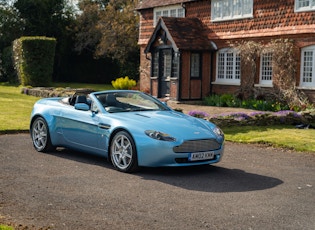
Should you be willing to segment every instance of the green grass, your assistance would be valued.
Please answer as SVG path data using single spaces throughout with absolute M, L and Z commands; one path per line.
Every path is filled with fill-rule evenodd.
M 315 130 L 313 129 L 305 130 L 307 129 L 297 129 L 293 126 L 278 126 L 264 127 L 266 126 L 256 127 L 251 126 L 249 127 L 236 126 L 238 127 L 229 127 L 223 129 L 227 141 L 230 141 L 244 143 L 261 143 L 279 147 L 293 149 L 298 151 L 315 152 Z M 25 131 L 29 131 L 29 124 L 30 116 L 33 105 L 39 98 L 22 94 L 21 93 L 21 88 L 19 87 L 0 84 L 0 133 L 8 133 Z M 111 85 L 81 84 L 54 83 L 54 87 L 88 88 L 99 90 L 112 89 Z
M 34 103 L 41 98 L 26 95 L 21 93 L 21 87 L 17 86 L 8 85 L 4 83 L 0 83 L 0 133 L 8 133 L 22 131 L 27 131 L 29 128 L 29 124 L 30 116 L 32 109 Z M 113 89 L 111 85 L 85 84 L 73 83 L 75 84 L 63 83 L 54 83 L 52 87 L 59 87 L 84 88 L 88 88 L 96 90 L 100 90 Z
M 40 98 L 21 94 L 21 88 L 14 86 L 6 86 L 0 85 L 0 132 L 6 132 L 22 130 L 29 130 L 29 122 L 33 104 Z
M 223 129 L 227 141 L 230 141 L 242 143 L 256 143 L 267 144 L 272 146 L 277 147 L 292 149 L 298 151 L 311 152 L 315 152 L 315 129 L 297 129 L 293 126 L 273 126 L 269 127 L 263 126 L 258 127 L 252 126 L 244 126 L 246 127 L 239 126 L 234 127 L 229 127 Z
M 0 224 L 0 230 L 14 230 L 14 228 L 10 226 Z

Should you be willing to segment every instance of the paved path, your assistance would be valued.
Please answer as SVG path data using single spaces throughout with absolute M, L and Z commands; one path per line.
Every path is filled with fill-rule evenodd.
M 154 169 L 146 168 L 136 174 L 126 174 L 117 172 L 102 158 L 62 149 L 51 154 L 38 153 L 33 148 L 28 134 L 0 135 L 0 223 L 13 223 L 38 229 L 149 229 L 250 229 L 315 229 L 315 155 L 281 151 L 271 148 L 240 144 L 226 143 L 226 151 L 222 162 L 212 166 L 185 168 L 162 168 Z

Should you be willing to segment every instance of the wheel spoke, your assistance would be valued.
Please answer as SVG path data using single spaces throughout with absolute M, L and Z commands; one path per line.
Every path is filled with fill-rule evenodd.
M 131 141 L 129 137 L 124 134 L 118 134 L 114 137 L 111 148 L 112 160 L 114 166 L 123 171 L 128 170 L 128 167 L 130 167 L 133 161 L 133 146 Z

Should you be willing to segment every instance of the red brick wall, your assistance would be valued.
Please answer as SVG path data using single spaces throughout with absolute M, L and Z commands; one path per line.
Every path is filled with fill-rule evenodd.
M 189 2 L 185 4 L 186 10 L 186 17 L 198 17 L 207 27 L 209 31 L 209 38 L 217 44 L 218 49 L 228 47 L 229 41 L 246 40 L 254 40 L 266 43 L 273 39 L 284 38 L 294 39 L 296 47 L 296 56 L 298 63 L 300 63 L 301 53 L 301 48 L 315 44 L 315 11 L 305 12 L 294 12 L 294 4 L 295 0 L 254 0 L 253 18 L 218 22 L 211 22 L 211 1 L 207 0 L 201 0 L 199 1 Z M 139 43 L 141 46 L 140 87 L 141 91 L 150 87 L 150 63 L 144 56 L 143 51 L 154 29 L 153 24 L 153 9 L 141 10 L 140 25 Z M 190 96 L 196 97 L 195 93 L 192 94 L 197 87 L 197 83 L 190 84 L 189 67 L 191 65 L 182 64 L 181 77 L 181 93 L 180 97 L 183 99 L 190 99 Z M 210 69 L 211 62 L 209 57 L 203 60 L 203 82 L 201 86 L 203 97 L 209 94 L 210 90 L 210 71 L 212 72 L 212 76 L 215 77 L 215 64 L 211 71 Z M 213 92 L 218 93 L 234 92 L 238 88 L 237 86 L 213 85 Z M 176 94 L 177 84 L 171 86 L 171 98 Z M 297 85 L 299 85 L 300 75 L 300 66 L 298 66 L 296 77 Z M 259 80 L 259 62 L 257 62 L 256 84 Z M 188 60 L 188 54 L 182 54 L 182 60 Z M 315 93 L 308 89 L 307 93 L 313 98 Z
M 140 90 L 146 92 L 146 93 L 150 93 L 150 83 L 151 65 L 151 61 L 148 59 L 152 57 L 151 56 L 148 52 L 147 56 L 144 52 L 145 46 L 146 45 L 141 45 L 140 50 L 140 78 L 139 76 L 140 84 Z

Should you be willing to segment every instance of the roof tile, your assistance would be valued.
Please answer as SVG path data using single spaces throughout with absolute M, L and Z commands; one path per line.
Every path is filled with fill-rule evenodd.
M 138 10 L 152 8 L 156 7 L 167 6 L 177 4 L 188 2 L 192 2 L 197 0 L 141 0 L 139 4 L 136 9 Z

